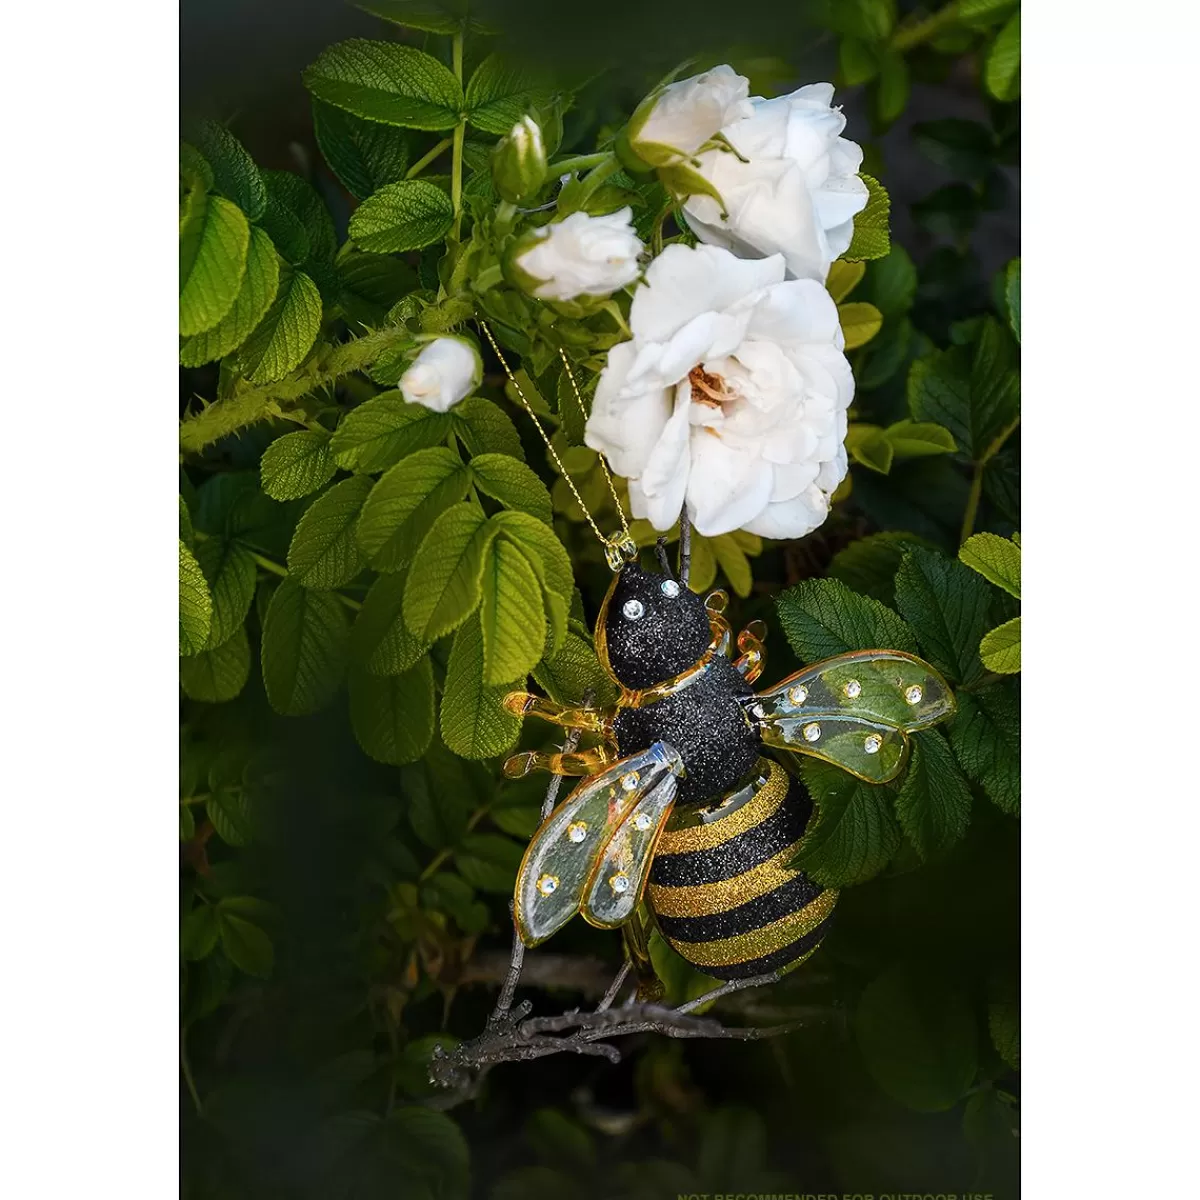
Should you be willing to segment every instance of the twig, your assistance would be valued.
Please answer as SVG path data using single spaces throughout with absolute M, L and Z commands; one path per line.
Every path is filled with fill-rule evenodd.
M 666 536 L 661 536 L 656 541 L 655 548 L 655 552 L 664 575 L 671 576 L 671 569 L 669 560 L 666 549 Z
M 686 504 L 681 511 L 679 524 L 680 538 L 679 563 L 679 581 L 684 587 L 688 586 L 690 575 L 691 551 L 691 526 Z
M 610 1008 L 633 967 L 633 963 L 627 958 L 597 1006 L 596 1012 L 603 1012 Z

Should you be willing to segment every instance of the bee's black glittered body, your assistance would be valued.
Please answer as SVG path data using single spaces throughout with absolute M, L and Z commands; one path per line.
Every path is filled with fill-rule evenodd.
M 596 622 L 598 658 L 622 691 L 612 710 L 582 709 L 515 692 L 505 702 L 512 712 L 530 713 L 601 736 L 604 744 L 574 753 L 522 753 L 506 762 L 506 773 L 518 775 L 535 768 L 587 776 L 535 833 L 519 872 L 513 907 L 518 929 L 528 946 L 544 940 L 576 911 L 600 927 L 628 926 L 643 895 L 663 935 L 682 957 L 710 975 L 731 980 L 791 968 L 813 952 L 829 928 L 836 897 L 793 866 L 814 807 L 802 785 L 762 753 L 763 745 L 824 758 L 868 782 L 887 782 L 902 769 L 910 733 L 951 715 L 954 701 L 944 680 L 927 663 L 899 651 L 855 651 L 805 668 L 764 694 L 751 687 L 763 669 L 765 626 L 753 621 L 737 638 L 738 657 L 732 657 L 723 592 L 702 599 L 676 580 L 627 563 L 614 580 Z

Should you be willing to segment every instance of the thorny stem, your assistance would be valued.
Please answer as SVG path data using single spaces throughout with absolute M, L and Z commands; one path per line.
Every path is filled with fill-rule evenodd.
M 224 437 L 272 416 L 280 415 L 284 407 L 299 400 L 340 377 L 368 366 L 393 346 L 410 340 L 412 335 L 404 325 L 385 328 L 337 346 L 331 350 L 322 367 L 309 362 L 278 382 L 247 387 L 231 396 L 218 400 L 187 416 L 180 425 L 180 448 L 183 453 L 198 453 Z
M 453 130 L 452 147 L 451 198 L 454 214 L 452 238 L 456 244 L 460 239 L 462 208 L 462 191 L 463 147 L 465 135 L 466 121 L 464 116 Z M 464 36 L 461 29 L 453 36 L 452 47 L 452 59 L 454 74 L 460 85 L 463 81 L 463 64 Z
M 681 511 L 679 523 L 680 544 L 679 555 L 679 581 L 684 587 L 688 586 L 690 575 L 691 551 L 691 526 L 686 504 Z
M 938 34 L 945 27 L 957 21 L 959 14 L 959 0 L 954 1 L 918 23 L 897 31 L 892 38 L 892 48 L 902 53 L 922 44 Z
M 439 141 L 435 146 L 412 165 L 405 174 L 405 179 L 411 179 L 419 175 L 422 170 L 431 163 L 453 144 L 453 137 L 447 137 Z
M 972 480 L 964 515 L 960 538 L 960 544 L 966 541 L 973 531 L 982 492 L 984 463 L 980 461 L 974 464 Z

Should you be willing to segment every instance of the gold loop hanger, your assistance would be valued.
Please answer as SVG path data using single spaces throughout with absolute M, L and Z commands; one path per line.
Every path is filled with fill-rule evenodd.
M 625 512 L 604 455 L 600 452 L 599 459 L 622 526 L 621 532 L 606 538 L 602 533 L 565 467 L 538 417 L 531 406 L 499 347 L 486 321 L 480 319 L 479 323 L 509 380 L 513 385 L 522 404 L 538 431 L 559 472 L 565 480 L 591 528 L 603 547 L 607 563 L 614 572 L 620 571 L 626 562 L 633 561 L 637 555 L 637 546 L 631 534 Z M 588 416 L 578 386 L 565 351 L 560 346 L 559 351 L 574 396 L 585 421 Z

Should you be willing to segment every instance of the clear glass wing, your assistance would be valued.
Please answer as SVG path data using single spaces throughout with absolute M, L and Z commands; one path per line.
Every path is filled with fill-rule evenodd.
M 647 750 L 621 760 L 607 769 L 582 781 L 536 830 L 519 868 L 514 895 L 514 920 L 523 942 L 531 947 L 547 939 L 579 911 L 604 850 L 615 832 L 646 796 L 668 791 L 673 801 L 675 789 L 674 778 L 683 774 L 683 765 L 676 751 L 659 741 Z
M 882 783 L 896 777 L 904 763 L 908 747 L 907 733 L 933 725 L 953 715 L 956 703 L 948 684 L 934 668 L 919 658 L 897 651 L 866 650 L 838 656 L 806 667 L 750 702 L 750 712 L 758 719 L 765 744 L 824 759 L 869 782 Z
M 667 776 L 640 799 L 618 827 L 604 848 L 587 887 L 580 912 L 586 921 L 601 928 L 614 928 L 627 921 L 639 904 L 648 878 L 648 870 L 657 842 L 674 805 L 677 789 L 674 776 Z

